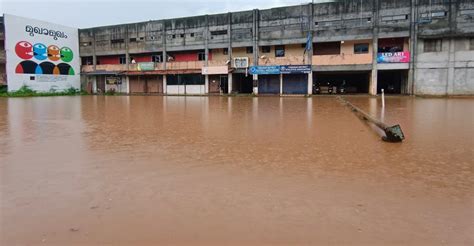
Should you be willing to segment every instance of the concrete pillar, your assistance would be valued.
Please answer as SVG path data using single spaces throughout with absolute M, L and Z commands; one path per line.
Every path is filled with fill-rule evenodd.
M 164 27 L 165 27 L 165 21 L 162 21 L 163 30 L 162 33 L 162 45 L 163 49 L 162 54 L 163 69 L 166 70 L 167 60 L 167 55 L 166 40 L 167 36 L 166 35 L 166 31 Z M 164 79 L 166 76 L 165 74 Z M 165 93 L 165 88 L 164 91 Z
M 229 72 L 228 77 L 228 94 L 231 94 L 232 92 L 233 77 L 231 72 L 230 74 Z
M 209 93 L 209 75 L 205 75 L 205 89 L 204 93 L 207 93 L 205 94 Z
M 283 74 L 280 74 L 280 93 L 278 94 L 283 95 Z
M 312 95 L 313 93 L 313 88 L 312 90 L 313 84 L 313 72 L 311 71 L 308 75 L 308 80 L 307 85 L 308 83 L 307 93 L 308 95 Z
M 92 76 L 92 91 L 94 94 L 97 93 L 97 76 L 93 75 L 95 76 Z
M 259 44 L 258 46 L 259 40 L 259 11 L 260 10 L 256 9 L 253 12 L 253 54 L 254 60 L 253 64 L 254 66 L 258 66 L 259 54 Z M 253 93 L 257 95 L 258 93 L 258 75 L 254 75 L 253 78 L 254 83 L 253 84 Z
M 448 59 L 448 74 L 446 88 L 446 95 L 450 95 L 454 94 L 454 89 L 455 61 L 455 39 L 453 38 L 449 38 L 449 42 Z
M 377 95 L 377 87 L 378 77 L 377 70 L 378 72 L 377 65 L 378 41 L 378 15 L 379 9 L 378 5 L 379 1 L 375 0 L 374 3 L 373 20 L 372 51 L 373 56 L 371 77 L 369 87 L 369 94 L 372 95 Z
M 408 75 L 407 88 L 403 92 L 410 95 L 414 94 L 414 88 L 416 77 L 416 64 L 417 44 L 418 12 L 417 8 L 418 8 L 417 0 L 411 0 L 411 14 L 410 21 L 411 19 L 410 30 L 410 40 L 409 45 L 410 57 L 409 70 Z
M 96 48 L 96 42 L 95 29 L 92 29 L 93 35 L 93 69 L 95 72 L 97 63 Z
M 167 94 L 167 75 L 163 75 L 163 93 L 166 94 Z
M 125 76 L 126 88 L 126 93 L 129 94 L 130 94 L 130 83 L 129 76 Z
M 128 29 L 128 25 L 125 25 L 125 48 L 126 66 L 127 70 L 129 70 L 130 58 L 129 50 L 129 46 Z

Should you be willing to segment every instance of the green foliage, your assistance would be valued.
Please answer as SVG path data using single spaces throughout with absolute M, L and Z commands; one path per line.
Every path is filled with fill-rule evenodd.
M 18 90 L 13 92 L 9 92 L 5 89 L 2 88 L 0 91 L 0 97 L 35 97 L 56 96 L 71 96 L 84 94 L 79 91 L 79 90 L 72 87 L 67 89 L 63 91 L 57 91 L 57 90 L 53 88 L 48 92 L 38 92 L 33 90 L 29 87 L 25 85 Z

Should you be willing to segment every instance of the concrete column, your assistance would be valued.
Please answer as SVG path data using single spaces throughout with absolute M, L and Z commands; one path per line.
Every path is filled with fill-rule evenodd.
M 163 30 L 162 31 L 162 49 L 163 49 L 162 53 L 163 65 L 163 69 L 166 70 L 167 61 L 167 57 L 166 38 L 167 38 L 165 26 L 165 21 L 162 21 Z M 166 76 L 165 74 L 164 79 Z M 165 93 L 165 88 L 164 91 Z
M 205 89 L 204 93 L 208 94 L 209 92 L 209 75 L 205 75 Z
M 163 93 L 166 94 L 167 94 L 167 75 L 163 75 Z
M 283 95 L 283 74 L 280 74 L 280 93 L 278 94 Z
M 259 54 L 259 44 L 258 46 L 259 40 L 259 12 L 256 8 L 253 12 L 253 54 L 254 60 L 253 64 L 254 66 L 258 66 Z M 258 93 L 258 75 L 254 75 L 253 78 L 254 83 L 253 86 L 253 93 L 257 95 Z
M 228 76 L 228 94 L 231 94 L 232 92 L 232 86 L 233 78 L 232 73 L 229 73 Z
M 129 76 L 127 76 L 125 77 L 126 87 L 126 93 L 129 94 L 130 94 L 130 85 Z
M 129 69 L 130 59 L 129 50 L 129 46 L 128 29 L 128 25 L 125 25 L 125 47 L 126 67 L 128 71 Z
M 93 35 L 93 69 L 95 72 L 97 63 L 96 48 L 96 42 L 95 29 L 92 29 Z
M 418 7 L 417 0 L 411 0 L 411 14 L 410 21 L 411 19 L 410 30 L 410 40 L 409 44 L 410 57 L 409 70 L 408 75 L 407 88 L 403 92 L 410 95 L 414 94 L 414 88 L 416 77 L 416 65 L 417 43 L 417 33 L 418 23 L 417 25 L 418 19 Z
M 312 73 L 313 75 L 312 70 L 308 75 L 308 80 L 307 85 L 308 83 L 307 93 L 308 95 L 312 95 L 313 93 L 312 86 L 313 88 L 313 77 Z
M 372 95 L 377 95 L 377 87 L 378 77 L 377 70 L 378 72 L 377 65 L 378 41 L 378 15 L 379 9 L 378 4 L 379 0 L 374 0 L 373 3 L 374 3 L 373 20 L 373 28 L 372 47 L 373 59 L 372 63 L 372 67 L 371 78 L 369 86 L 369 94 Z
M 92 76 L 92 91 L 94 94 L 97 93 L 97 76 L 93 75 L 95 76 Z
M 454 88 L 455 62 L 456 58 L 455 57 L 455 39 L 453 38 L 449 38 L 449 42 L 448 61 L 448 75 L 446 87 L 446 95 L 450 95 L 454 94 Z

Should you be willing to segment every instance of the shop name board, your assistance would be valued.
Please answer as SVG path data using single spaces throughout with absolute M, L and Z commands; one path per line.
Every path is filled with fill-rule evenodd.
M 311 73 L 312 69 L 311 65 L 285 65 L 283 66 L 251 66 L 249 70 L 250 74 L 255 75 L 263 75 L 282 74 L 307 74 Z
M 265 75 L 280 74 L 280 66 L 251 66 L 249 70 L 250 74 L 255 75 Z
M 151 71 L 155 69 L 155 65 L 154 62 L 141 62 L 143 63 L 138 63 L 137 68 L 138 71 Z
M 410 52 L 387 52 L 383 53 L 378 53 L 377 58 L 377 62 L 380 63 L 409 63 L 410 61 Z
M 307 74 L 311 73 L 312 69 L 311 65 L 284 65 L 286 66 L 281 66 L 280 70 L 281 74 Z

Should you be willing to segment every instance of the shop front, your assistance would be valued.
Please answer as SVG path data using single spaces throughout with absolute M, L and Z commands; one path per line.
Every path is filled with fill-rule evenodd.
M 287 65 L 285 66 L 281 66 L 280 71 L 283 77 L 283 94 L 301 94 L 303 95 L 308 94 L 308 77 L 312 70 L 311 65 Z

